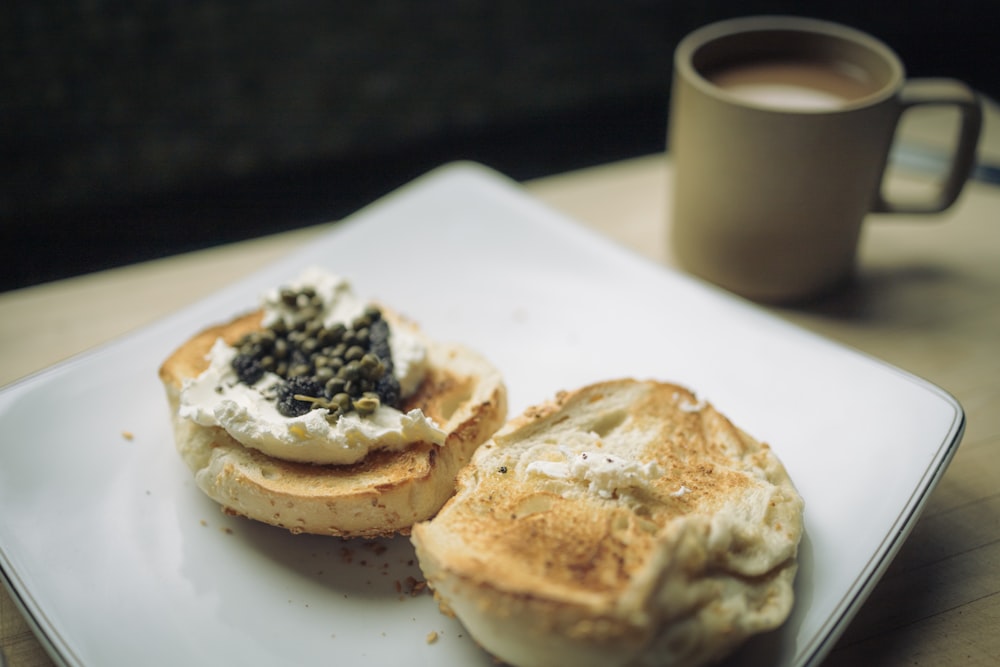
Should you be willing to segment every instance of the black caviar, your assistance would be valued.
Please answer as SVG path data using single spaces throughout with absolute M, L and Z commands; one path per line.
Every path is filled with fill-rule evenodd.
M 369 306 L 349 324 L 338 323 L 326 328 L 322 321 L 323 300 L 309 287 L 300 290 L 282 289 L 281 302 L 294 313 L 290 324 L 280 319 L 270 327 L 247 334 L 236 343 L 237 352 L 231 366 L 241 382 L 252 386 L 268 371 L 282 378 L 272 397 L 279 412 L 286 417 L 300 416 L 313 409 L 324 408 L 329 410 L 329 418 L 334 421 L 347 412 L 371 414 L 380 404 L 399 408 L 400 386 L 393 373 L 393 364 L 389 340 L 389 326 L 378 307 Z

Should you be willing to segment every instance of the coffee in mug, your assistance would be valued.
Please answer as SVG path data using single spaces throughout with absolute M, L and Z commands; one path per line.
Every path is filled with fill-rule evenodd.
M 838 108 L 873 94 L 879 89 L 863 72 L 853 72 L 844 67 L 824 62 L 786 59 L 782 60 L 762 60 L 728 65 L 706 73 L 706 77 L 712 84 L 745 101 L 779 109 L 820 110 Z
M 862 222 L 869 212 L 937 212 L 955 202 L 972 167 L 982 114 L 975 92 L 952 79 L 906 79 L 901 61 L 889 47 L 865 33 L 832 23 L 796 17 L 753 17 L 726 21 L 697 30 L 681 42 L 676 49 L 668 145 L 675 166 L 671 236 L 674 255 L 682 268 L 746 297 L 765 302 L 789 302 L 820 294 L 846 280 L 853 272 Z M 889 200 L 882 193 L 882 182 L 899 119 L 911 108 L 925 104 L 954 106 L 961 112 L 960 130 L 950 169 L 932 200 L 919 202 Z

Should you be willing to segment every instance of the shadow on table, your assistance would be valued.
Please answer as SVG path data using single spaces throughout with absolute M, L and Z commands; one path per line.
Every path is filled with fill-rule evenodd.
M 788 312 L 798 312 L 831 320 L 882 325 L 894 327 L 918 327 L 923 330 L 942 326 L 960 313 L 962 299 L 954 298 L 965 292 L 988 287 L 976 283 L 974 276 L 947 266 L 930 264 L 912 264 L 904 266 L 878 267 L 861 270 L 853 279 L 827 294 L 801 303 L 783 307 Z

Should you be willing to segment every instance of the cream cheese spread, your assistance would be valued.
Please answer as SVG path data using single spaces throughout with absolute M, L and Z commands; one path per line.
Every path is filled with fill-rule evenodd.
M 400 450 L 419 440 L 443 445 L 447 434 L 418 408 L 405 413 L 382 404 L 370 415 L 362 416 L 355 412 L 348 412 L 332 423 L 327 419 L 328 411 L 324 408 L 313 409 L 298 417 L 286 417 L 279 412 L 272 397 L 281 377 L 269 372 L 253 385 L 240 383 L 231 363 L 237 350 L 219 338 L 208 355 L 209 367 L 195 379 L 186 381 L 181 392 L 179 415 L 204 426 L 218 426 L 243 445 L 284 460 L 322 464 L 349 464 L 362 460 L 372 449 Z M 308 269 L 290 286 L 295 289 L 311 286 L 324 301 L 323 319 L 326 325 L 350 321 L 364 310 L 366 304 L 356 296 L 347 280 L 318 269 Z M 426 372 L 427 354 L 423 341 L 403 327 L 392 327 L 389 339 L 394 371 L 404 397 L 416 391 Z M 283 304 L 277 288 L 262 295 L 265 326 L 292 317 L 288 307 Z
M 629 489 L 648 487 L 661 476 L 659 469 L 655 462 L 643 463 L 594 450 L 600 447 L 599 437 L 595 434 L 588 434 L 593 440 L 593 447 L 581 452 L 574 447 L 563 446 L 559 448 L 564 457 L 562 461 L 534 460 L 526 466 L 526 474 L 538 474 L 551 478 L 587 484 L 588 492 L 595 494 L 602 498 L 610 498 Z

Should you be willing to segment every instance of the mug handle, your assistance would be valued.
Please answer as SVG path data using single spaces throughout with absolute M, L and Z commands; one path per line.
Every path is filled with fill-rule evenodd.
M 978 95 L 965 84 L 953 79 L 916 79 L 904 83 L 899 96 L 900 105 L 898 121 L 908 110 L 921 105 L 954 106 L 960 111 L 958 140 L 947 172 L 936 197 L 927 202 L 897 202 L 887 200 L 880 189 L 871 210 L 878 213 L 934 213 L 943 211 L 955 203 L 973 169 L 982 120 L 982 110 Z

